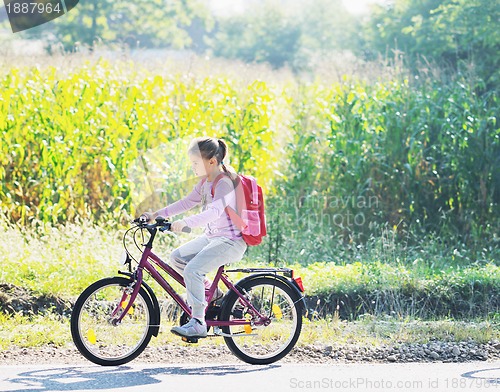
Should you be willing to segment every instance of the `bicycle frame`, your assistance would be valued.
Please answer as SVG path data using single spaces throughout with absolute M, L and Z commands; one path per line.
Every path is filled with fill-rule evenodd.
M 180 274 L 167 264 L 158 256 L 152 252 L 152 245 L 157 229 L 148 229 L 151 236 L 142 254 L 141 259 L 137 268 L 133 275 L 133 291 L 125 290 L 119 304 L 111 316 L 116 318 L 112 321 L 117 324 L 120 323 L 131 307 L 141 287 L 143 280 L 143 271 L 146 270 L 153 278 L 173 299 L 183 310 L 187 314 L 191 317 L 191 310 L 189 306 L 157 270 L 154 265 L 159 267 L 180 284 L 185 287 L 185 283 L 183 278 Z M 220 266 L 214 280 L 209 290 L 205 293 L 207 303 L 209 303 L 221 279 L 227 288 L 234 291 L 246 307 L 247 306 L 257 317 L 257 321 L 254 321 L 254 325 L 268 325 L 270 321 L 269 317 L 260 313 L 235 286 L 229 279 L 224 272 L 224 266 Z M 228 321 L 206 320 L 207 326 L 215 327 L 219 327 L 239 325 L 250 325 L 252 322 L 242 319 Z M 123 305 L 126 300 L 128 295 L 130 295 L 130 299 L 125 307 Z

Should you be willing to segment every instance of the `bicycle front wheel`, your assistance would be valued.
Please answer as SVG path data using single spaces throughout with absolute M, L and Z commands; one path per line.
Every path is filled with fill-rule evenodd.
M 125 278 L 115 277 L 100 280 L 89 286 L 79 297 L 76 302 L 71 315 L 71 332 L 74 343 L 82 355 L 89 360 L 97 364 L 107 366 L 116 366 L 129 362 L 138 356 L 146 347 L 151 339 L 153 326 L 150 326 L 154 308 L 150 298 L 142 286 L 132 306 L 119 324 L 113 323 L 116 313 L 124 309 L 131 297 L 125 292 L 131 281 Z
M 297 294 L 292 288 L 280 280 L 269 277 L 260 277 L 248 281 L 240 286 L 244 295 L 260 314 L 270 317 L 271 322 L 268 326 L 248 325 L 236 325 L 222 328 L 223 332 L 232 335 L 224 337 L 226 343 L 232 353 L 245 362 L 253 364 L 270 364 L 284 357 L 293 348 L 299 337 L 302 325 L 302 307 Z M 229 321 L 238 320 L 257 321 L 258 317 L 248 307 L 244 306 L 241 299 L 231 290 L 221 312 L 220 320 Z

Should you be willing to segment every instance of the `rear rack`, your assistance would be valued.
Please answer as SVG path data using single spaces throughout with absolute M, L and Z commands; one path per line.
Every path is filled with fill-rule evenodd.
M 255 272 L 272 273 L 276 274 L 281 273 L 287 277 L 292 278 L 293 272 L 293 270 L 289 268 L 240 268 L 238 269 L 229 269 L 224 271 L 227 272 L 234 272 L 253 273 Z

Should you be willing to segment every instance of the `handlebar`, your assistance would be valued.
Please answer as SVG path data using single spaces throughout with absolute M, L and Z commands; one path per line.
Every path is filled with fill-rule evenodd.
M 169 222 L 163 217 L 159 216 L 155 218 L 156 223 L 149 224 L 143 221 L 139 218 L 134 219 L 132 223 L 135 223 L 142 228 L 151 229 L 158 229 L 163 232 L 166 231 L 170 231 L 171 227 L 171 222 Z M 187 226 L 183 227 L 182 232 L 190 233 L 191 232 L 191 228 Z

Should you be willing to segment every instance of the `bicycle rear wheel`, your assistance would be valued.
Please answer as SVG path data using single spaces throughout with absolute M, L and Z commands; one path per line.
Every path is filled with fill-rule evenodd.
M 151 339 L 152 333 L 151 321 L 153 313 L 153 305 L 149 296 L 142 286 L 132 306 L 120 323 L 116 325 L 112 322 L 115 317 L 112 313 L 117 309 L 123 310 L 128 303 L 130 296 L 124 293 L 130 283 L 129 279 L 118 277 L 103 279 L 92 284 L 80 295 L 76 302 L 71 315 L 71 332 L 74 343 L 82 355 L 89 360 L 97 364 L 107 366 L 114 366 L 126 363 L 137 357 L 146 347 Z
M 302 307 L 297 294 L 291 287 L 279 280 L 269 277 L 260 277 L 248 281 L 239 286 L 257 311 L 264 315 L 270 316 L 271 322 L 268 326 L 245 326 L 239 325 L 222 327 L 223 332 L 233 336 L 224 338 L 227 345 L 234 355 L 246 362 L 252 364 L 270 364 L 282 358 L 289 353 L 296 343 L 300 335 L 302 324 Z M 220 319 L 224 321 L 233 320 L 241 320 L 256 321 L 257 317 L 249 308 L 243 305 L 239 297 L 231 290 L 223 306 Z

